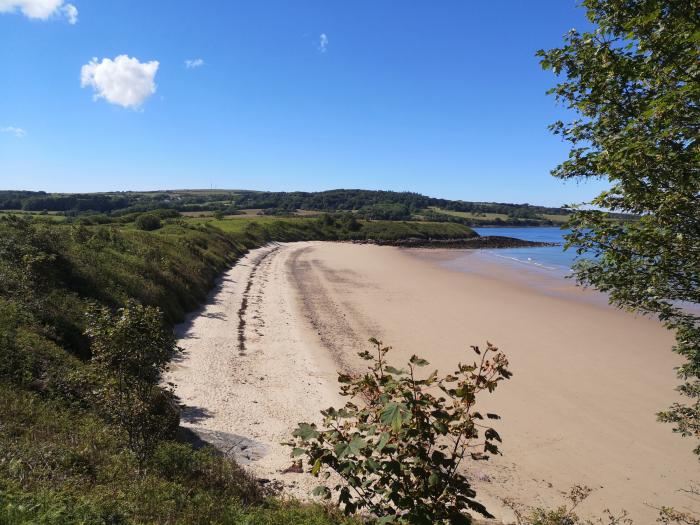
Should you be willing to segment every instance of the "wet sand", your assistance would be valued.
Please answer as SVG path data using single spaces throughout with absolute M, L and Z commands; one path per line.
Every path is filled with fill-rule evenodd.
M 506 265 L 498 265 L 478 256 L 450 265 L 457 252 L 331 243 L 294 243 L 255 250 L 228 272 L 207 305 L 179 328 L 180 344 L 186 351 L 168 375 L 185 405 L 185 423 L 245 463 L 255 474 L 279 484 L 287 493 L 303 498 L 317 482 L 306 475 L 281 472 L 292 464 L 285 442 L 298 421 L 319 421 L 319 409 L 342 403 L 337 395 L 336 370 L 363 367 L 356 356 L 371 335 L 394 347 L 389 359 L 401 365 L 413 352 L 424 357 L 443 372 L 472 357 L 467 348 L 490 341 L 507 353 L 515 374 L 486 404 L 503 417 L 497 427 L 504 440 L 502 458 L 470 466 L 478 492 L 493 512 L 507 518 L 500 501 L 507 498 L 526 505 L 557 505 L 572 484 L 584 484 L 596 489 L 581 508 L 584 514 L 599 514 L 605 507 L 615 511 L 625 508 L 638 523 L 651 523 L 657 514 L 649 505 L 669 505 L 698 511 L 700 502 L 679 490 L 700 477 L 691 442 L 672 434 L 670 427 L 656 422 L 654 414 L 675 400 L 673 367 L 680 363 L 670 350 L 674 338 L 655 321 L 613 309 L 567 282 L 546 287 Z

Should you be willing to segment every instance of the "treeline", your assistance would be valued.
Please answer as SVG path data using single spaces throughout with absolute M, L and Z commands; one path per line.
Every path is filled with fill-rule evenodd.
M 18 210 L 36 212 L 57 212 L 67 215 L 78 215 L 89 212 L 96 213 L 127 213 L 165 208 L 181 211 L 218 210 L 231 205 L 233 195 L 230 191 L 226 193 L 170 192 L 158 192 L 140 193 L 128 192 L 111 194 L 107 193 L 73 194 L 48 194 L 44 192 L 14 191 L 0 191 L 0 210 Z
M 535 218 L 540 214 L 548 214 L 567 215 L 568 209 L 537 206 L 528 204 L 486 203 L 459 201 L 430 197 L 418 193 L 351 189 L 339 189 L 320 192 L 240 192 L 235 199 L 235 204 L 240 208 L 254 208 L 283 210 L 290 212 L 300 209 L 318 211 L 358 211 L 364 214 L 381 213 L 391 209 L 393 213 L 400 215 L 399 220 L 432 207 L 438 207 L 446 210 L 475 213 L 497 213 L 519 218 Z
M 44 211 L 51 212 L 74 212 L 78 213 L 90 211 L 95 212 L 110 212 L 128 207 L 136 201 L 132 198 L 99 194 L 81 194 L 59 195 L 48 194 L 44 192 L 12 191 L 1 191 L 0 196 L 0 210 L 18 210 L 38 212 Z
M 353 211 L 364 219 L 409 220 L 415 215 L 434 207 L 446 210 L 474 213 L 498 213 L 514 218 L 527 218 L 536 219 L 541 214 L 567 215 L 568 211 L 561 208 L 553 208 L 523 204 L 466 202 L 435 198 L 410 192 L 377 191 L 353 189 L 340 189 L 320 192 L 195 191 L 170 191 L 139 193 L 134 192 L 86 194 L 49 194 L 45 192 L 0 191 L 0 210 L 21 210 L 35 212 L 55 212 L 67 215 L 78 215 L 86 213 L 101 213 L 120 214 L 164 208 L 180 211 L 208 211 L 226 213 L 235 213 L 242 209 L 262 209 L 268 214 L 290 214 L 300 210 L 323 212 Z

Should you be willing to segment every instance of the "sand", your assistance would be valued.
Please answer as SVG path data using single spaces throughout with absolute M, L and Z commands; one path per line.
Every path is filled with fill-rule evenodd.
M 515 376 L 487 401 L 487 408 L 503 416 L 497 427 L 504 440 L 502 457 L 490 462 L 467 465 L 481 498 L 496 515 L 507 521 L 513 515 L 501 504 L 505 498 L 527 505 L 558 505 L 573 483 L 596 489 L 580 509 L 585 515 L 599 515 L 603 509 L 626 510 L 637 523 L 652 523 L 658 513 L 650 506 L 673 505 L 680 509 L 700 511 L 700 502 L 681 490 L 700 478 L 700 469 L 691 451 L 693 444 L 673 434 L 669 426 L 657 423 L 654 414 L 675 400 L 677 357 L 669 351 L 674 339 L 658 322 L 613 309 L 594 292 L 582 292 L 571 285 L 536 275 L 524 275 L 515 267 L 454 251 L 415 250 L 336 243 L 291 243 L 254 250 L 226 273 L 207 305 L 177 329 L 185 353 L 167 375 L 185 406 L 184 423 L 245 464 L 253 473 L 297 497 L 306 497 L 317 481 L 305 474 L 282 472 L 292 464 L 285 442 L 299 421 L 320 422 L 319 409 L 342 404 L 337 392 L 336 370 L 363 367 L 356 355 L 373 335 L 394 347 L 389 358 L 399 365 L 415 352 L 446 373 L 459 361 L 470 360 L 469 345 L 484 345 L 488 339 L 508 354 Z M 448 264 L 459 255 L 459 265 Z

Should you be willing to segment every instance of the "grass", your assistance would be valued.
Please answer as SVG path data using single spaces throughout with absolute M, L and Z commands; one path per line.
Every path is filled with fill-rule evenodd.
M 38 394 L 17 391 L 0 382 L 0 419 L 3 423 L 3 431 L 0 435 L 0 521 L 3 525 L 26 524 L 123 524 L 162 523 L 173 524 L 216 523 L 224 525 L 273 524 L 295 523 L 313 525 L 329 525 L 333 523 L 348 523 L 332 509 L 292 501 L 284 502 L 264 497 L 253 480 L 235 464 L 207 450 L 194 451 L 187 445 L 171 442 L 161 444 L 144 471 L 138 471 L 133 458 L 124 449 L 123 438 L 118 430 L 105 424 L 100 418 L 65 407 L 63 403 L 44 399 Z
M 479 220 L 493 220 L 500 219 L 505 221 L 509 218 L 507 214 L 491 213 L 483 213 L 463 212 L 443 209 L 435 207 L 429 208 L 436 212 L 448 215 L 470 219 Z
M 240 214 L 226 216 L 229 218 L 245 218 L 256 217 L 262 215 L 263 209 L 257 208 L 255 209 L 244 209 L 240 210 Z
M 564 224 L 568 221 L 569 217 L 569 215 L 546 214 L 542 214 L 541 216 L 545 219 L 549 220 L 557 224 Z
M 497 213 L 485 213 L 463 212 L 443 209 L 436 207 L 432 207 L 427 209 L 440 214 L 467 219 L 477 224 L 480 222 L 489 223 L 496 221 L 501 221 L 505 222 L 514 221 L 529 221 L 531 226 L 536 226 L 538 221 L 550 221 L 556 225 L 563 225 L 568 221 L 569 215 L 553 214 L 540 214 L 536 215 L 532 218 L 524 218 L 516 219 L 505 214 Z
M 14 215 L 20 215 L 29 216 L 35 219 L 57 222 L 64 222 L 67 218 L 63 215 L 58 214 L 58 212 L 37 212 L 18 210 L 0 210 L 0 217 Z

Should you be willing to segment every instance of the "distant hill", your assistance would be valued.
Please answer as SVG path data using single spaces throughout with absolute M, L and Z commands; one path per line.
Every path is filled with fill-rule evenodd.
M 523 204 L 461 201 L 436 198 L 410 192 L 379 191 L 355 189 L 338 189 L 320 192 L 265 192 L 245 190 L 168 190 L 148 192 L 114 192 L 77 194 L 22 191 L 0 191 L 0 210 L 55 213 L 70 216 L 97 213 L 115 215 L 158 209 L 168 209 L 188 213 L 215 213 L 227 215 L 250 213 L 277 215 L 336 213 L 352 213 L 361 218 L 391 220 L 425 220 L 441 222 L 454 222 L 473 226 L 486 225 L 508 225 L 529 226 L 559 224 L 565 222 L 569 211 L 565 209 Z

